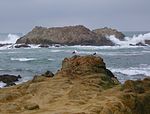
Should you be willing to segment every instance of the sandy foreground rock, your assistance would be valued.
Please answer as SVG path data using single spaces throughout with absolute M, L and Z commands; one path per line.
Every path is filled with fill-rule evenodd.
M 90 56 L 76 56 L 76 55 L 70 58 L 65 58 L 62 63 L 62 67 L 53 77 L 39 76 L 35 76 L 32 80 L 19 85 L 14 86 L 7 88 L 0 89 L 0 114 L 150 114 L 150 78 L 146 78 L 143 80 L 134 81 L 128 80 L 124 84 L 120 84 L 116 77 L 107 69 L 101 57 L 89 55 Z

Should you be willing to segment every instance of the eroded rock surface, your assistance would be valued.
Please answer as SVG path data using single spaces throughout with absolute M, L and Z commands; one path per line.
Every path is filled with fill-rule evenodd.
M 43 76 L 35 76 L 32 80 L 25 83 L 8 88 L 0 89 L 0 112 L 3 114 L 18 114 L 16 113 L 23 114 L 150 114 L 150 78 L 145 78 L 144 80 L 132 81 L 129 80 L 124 83 L 126 84 L 120 84 L 117 79 L 112 73 L 112 72 L 107 69 L 103 60 L 101 57 L 97 56 L 87 55 L 89 56 L 74 56 L 70 58 L 65 58 L 62 63 L 62 67 L 55 75 L 51 77 Z
M 57 27 L 50 28 L 40 27 L 36 27 L 30 32 L 24 36 L 19 39 L 18 39 L 16 43 L 35 44 L 39 44 L 44 45 L 48 44 L 50 45 L 54 44 L 69 45 L 116 45 L 105 37 L 107 36 L 105 35 L 116 35 L 119 39 L 123 40 L 124 36 L 122 33 L 117 31 L 118 30 L 110 29 L 100 29 L 92 31 L 89 29 L 81 25 L 78 25 L 76 26 Z
M 120 32 L 115 29 L 113 29 L 105 27 L 106 28 L 102 28 L 93 30 L 93 32 L 94 32 L 99 35 L 104 37 L 107 36 L 113 35 L 120 40 L 124 40 L 125 35 L 121 32 Z

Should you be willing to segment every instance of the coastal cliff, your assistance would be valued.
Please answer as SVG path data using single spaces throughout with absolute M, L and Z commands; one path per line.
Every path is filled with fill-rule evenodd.
M 37 27 L 33 28 L 33 30 L 16 41 L 17 44 L 25 43 L 26 44 L 49 44 L 49 45 L 53 44 L 70 45 L 97 45 L 101 46 L 106 45 L 111 45 L 109 46 L 116 45 L 108 39 L 107 40 L 106 36 L 113 35 L 114 35 L 120 39 L 124 40 L 124 35 L 116 30 L 107 28 L 103 29 L 99 29 L 92 31 L 84 26 L 82 25 L 76 25 L 78 26 L 74 26 L 58 27 L 49 28 L 41 27 Z
M 24 83 L 7 88 L 0 89 L 0 113 L 5 114 L 65 114 L 150 114 L 150 78 L 146 78 L 143 80 L 132 81 L 130 80 L 126 81 L 124 84 L 120 84 L 116 77 L 112 73 L 111 71 L 107 69 L 105 64 L 102 58 L 98 56 L 89 55 L 87 56 L 80 56 L 76 55 L 70 58 L 65 58 L 62 63 L 62 68 L 54 75 L 47 76 L 48 73 L 39 76 L 35 76 L 32 80 Z

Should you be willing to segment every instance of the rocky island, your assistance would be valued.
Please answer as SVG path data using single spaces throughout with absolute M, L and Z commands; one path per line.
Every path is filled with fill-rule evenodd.
M 107 38 L 106 36 L 114 35 L 119 39 L 124 40 L 125 35 L 123 33 L 116 31 L 118 30 L 108 28 L 106 27 L 101 29 L 97 29 L 92 31 L 84 26 L 82 25 L 78 25 L 76 26 L 57 27 L 48 28 L 44 27 L 40 27 L 36 26 L 33 30 L 25 35 L 19 39 L 18 39 L 16 43 L 19 44 L 23 43 L 28 44 L 49 44 L 49 45 L 53 44 L 70 45 L 96 45 L 100 46 L 107 45 L 111 46 L 115 45 L 113 42 L 108 39 Z
M 150 114 L 150 78 L 146 78 L 143 80 L 139 80 L 135 81 L 129 80 L 124 83 L 125 84 L 120 84 L 116 77 L 115 77 L 111 71 L 107 69 L 105 64 L 102 58 L 98 56 L 89 55 L 85 56 L 80 56 L 76 55 L 70 58 L 65 58 L 62 63 L 62 67 L 57 73 L 53 75 L 52 73 L 48 72 L 44 74 L 35 77 L 31 80 L 27 82 L 17 85 L 11 87 L 5 88 L 0 89 L 0 113 L 3 114 Z

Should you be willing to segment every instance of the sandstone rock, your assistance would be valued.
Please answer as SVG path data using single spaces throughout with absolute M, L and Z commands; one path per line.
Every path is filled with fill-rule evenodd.
M 62 67 L 60 71 L 57 72 L 57 75 L 66 76 L 70 76 L 68 77 L 73 79 L 76 78 L 81 78 L 82 80 L 82 76 L 85 79 L 91 77 L 92 74 L 94 79 L 94 77 L 98 80 L 97 86 L 100 86 L 104 88 L 104 89 L 107 88 L 111 87 L 112 85 L 119 84 L 119 81 L 117 79 L 110 70 L 106 69 L 105 63 L 104 63 L 102 58 L 98 56 L 89 55 L 87 56 L 80 56 L 76 55 L 70 58 L 65 58 L 62 63 Z M 93 75 L 96 74 L 95 76 Z M 94 81 L 96 80 L 92 80 Z
M 5 114 L 9 113 L 8 114 L 16 113 L 14 112 L 18 113 L 16 112 L 20 110 L 20 106 L 16 105 L 18 104 L 12 103 L 7 103 L 4 105 L 0 106 L 1 111 L 4 111 L 5 113 Z
M 39 105 L 38 105 L 35 103 L 28 103 L 23 107 L 28 110 L 32 110 L 39 109 Z
M 147 89 L 150 88 L 150 78 L 145 78 L 147 79 L 134 81 L 129 80 L 124 83 L 126 84 L 123 84 L 124 91 L 125 93 L 121 95 L 121 98 L 123 102 L 126 106 L 130 108 L 133 114 L 145 114 L 149 113 L 150 109 L 149 110 L 150 104 L 150 91 Z M 125 90 L 130 90 L 128 91 Z
M 81 25 L 77 25 L 77 26 L 57 27 L 50 28 L 40 27 L 36 27 L 30 32 L 16 41 L 17 44 L 21 43 L 30 44 L 42 44 L 46 45 L 47 44 L 51 45 L 52 44 L 69 45 L 116 45 L 105 37 L 107 36 L 105 35 L 111 35 L 113 34 L 119 37 L 119 39 L 123 39 L 123 34 L 115 30 L 111 29 L 106 29 L 96 30 L 92 31 L 85 27 Z M 102 32 L 104 31 L 105 33 Z
M 70 58 L 66 58 L 63 60 L 62 67 L 53 77 L 49 78 L 42 76 L 36 76 L 30 81 L 8 88 L 4 88 L 0 89 L 0 113 L 5 114 L 9 113 L 14 114 L 18 113 L 21 114 L 34 114 L 32 113 L 41 114 L 150 114 L 150 78 L 148 77 L 143 80 L 131 81 L 126 81 L 124 84 L 116 83 L 117 79 L 112 72 L 107 69 L 105 64 L 102 58 L 98 56 L 89 55 L 87 56 L 74 56 Z

